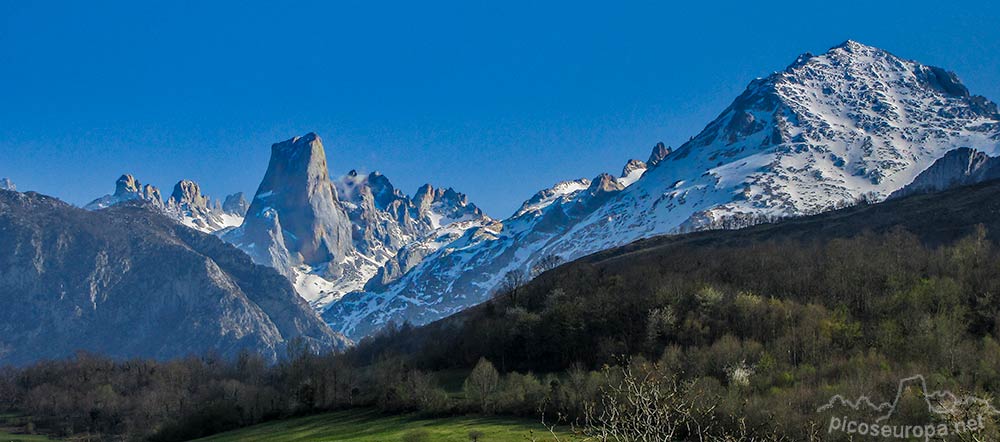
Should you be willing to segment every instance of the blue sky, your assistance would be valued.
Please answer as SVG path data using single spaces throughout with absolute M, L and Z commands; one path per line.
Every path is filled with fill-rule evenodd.
M 214 198 L 236 191 L 253 192 L 265 170 L 271 144 L 313 130 L 323 137 L 332 174 L 379 169 L 409 195 L 423 182 L 457 188 L 495 217 L 505 217 L 536 191 L 561 180 L 619 172 L 629 157 L 645 159 L 655 141 L 677 146 L 698 132 L 755 78 L 783 68 L 804 51 L 820 52 L 849 38 L 957 72 L 972 92 L 1000 100 L 1000 8 L 991 2 L 690 2 L 682 6 L 665 2 L 470 2 L 415 4 L 420 2 L 222 2 L 0 2 L 0 176 L 10 176 L 22 190 L 37 190 L 79 205 L 112 190 L 115 178 L 127 171 L 167 192 L 179 178 L 195 179 Z

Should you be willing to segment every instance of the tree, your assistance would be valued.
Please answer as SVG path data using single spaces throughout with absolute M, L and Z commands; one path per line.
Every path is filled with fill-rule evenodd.
M 500 284 L 500 294 L 508 297 L 512 306 L 517 306 L 518 299 L 518 295 L 522 287 L 527 283 L 528 279 L 524 272 L 520 268 L 506 272 Z
M 481 431 L 477 430 L 473 430 L 468 433 L 468 435 L 470 442 L 479 442 L 479 441 L 484 435 L 485 434 Z
M 470 401 L 477 404 L 483 413 L 489 413 L 491 406 L 494 396 L 499 388 L 500 380 L 499 374 L 492 363 L 484 358 L 480 359 L 466 380 L 463 385 L 463 390 Z

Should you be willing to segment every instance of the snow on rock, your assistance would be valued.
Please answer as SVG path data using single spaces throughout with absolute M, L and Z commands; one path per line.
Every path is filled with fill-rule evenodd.
M 115 192 L 96 199 L 83 207 L 88 210 L 99 210 L 130 201 L 146 201 L 150 207 L 187 226 L 206 233 L 219 233 L 242 224 L 242 215 L 223 211 L 218 202 L 202 194 L 197 183 L 189 180 L 182 180 L 175 185 L 173 192 L 165 203 L 159 189 L 149 184 L 144 185 L 131 174 L 124 174 L 116 182 Z
M 115 192 L 113 194 L 105 195 L 92 201 L 83 207 L 87 210 L 97 210 L 109 207 L 123 202 L 135 200 L 142 200 L 150 202 L 154 206 L 159 207 L 163 207 L 163 201 L 159 191 L 156 187 L 149 185 L 143 186 L 132 174 L 123 174 L 116 182 Z
M 269 168 L 251 204 L 243 224 L 222 237 L 248 253 L 259 263 L 277 268 L 291 280 L 299 294 L 315 308 L 322 310 L 345 294 L 363 288 L 366 284 L 389 283 L 413 266 L 419 259 L 452 240 L 464 230 L 493 222 L 462 194 L 452 189 L 436 189 L 429 185 L 422 186 L 412 198 L 405 195 L 380 173 L 361 174 L 354 170 L 336 179 L 329 179 L 323 143 L 315 133 L 273 145 Z
M 173 192 L 166 204 L 166 211 L 187 226 L 206 233 L 214 233 L 233 228 L 242 224 L 243 218 L 241 214 L 226 212 L 218 201 L 213 201 L 208 197 L 201 194 L 200 186 L 195 182 L 188 180 L 182 180 L 175 185 Z
M 751 82 L 745 91 L 699 134 L 674 151 L 658 143 L 647 162 L 648 169 L 633 181 L 632 170 L 618 179 L 608 176 L 562 183 L 533 196 L 507 221 L 471 229 L 427 256 L 394 282 L 347 295 L 323 314 L 329 324 L 353 338 L 366 336 L 390 322 L 427 323 L 486 300 L 507 270 L 529 270 L 539 259 L 551 255 L 572 259 L 649 236 L 697 230 L 741 227 L 777 218 L 817 213 L 866 200 L 881 200 L 905 185 L 947 151 L 965 145 L 995 155 L 1000 145 L 1000 116 L 994 103 L 969 93 L 953 73 L 899 58 L 879 49 L 848 41 L 819 56 L 804 54 L 785 70 Z

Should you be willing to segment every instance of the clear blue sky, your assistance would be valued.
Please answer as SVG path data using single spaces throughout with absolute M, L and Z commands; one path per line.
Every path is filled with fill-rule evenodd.
M 1000 9 L 992 2 L 718 2 L 639 2 L 624 7 L 613 2 L 459 2 L 429 6 L 415 2 L 236 2 L 57 2 L 0 0 L 0 176 L 10 176 L 22 190 L 37 190 L 79 205 L 110 191 L 117 176 L 128 171 L 168 192 L 177 179 L 195 179 L 214 198 L 239 190 L 253 193 L 265 169 L 271 143 L 314 130 L 324 138 L 332 173 L 380 170 L 409 195 L 423 182 L 457 188 L 495 217 L 505 217 L 537 190 L 561 180 L 619 171 L 629 157 L 645 159 L 656 140 L 678 146 L 716 116 L 752 79 L 783 68 L 804 51 L 820 52 L 849 38 L 957 72 L 972 92 L 1000 100 Z

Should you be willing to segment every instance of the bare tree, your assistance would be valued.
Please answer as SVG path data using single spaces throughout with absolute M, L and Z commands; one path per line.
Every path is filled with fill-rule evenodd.
M 499 286 L 499 294 L 508 298 L 512 306 L 516 307 L 518 302 L 518 296 L 522 287 L 527 283 L 528 279 L 524 271 L 517 269 L 506 272 Z

